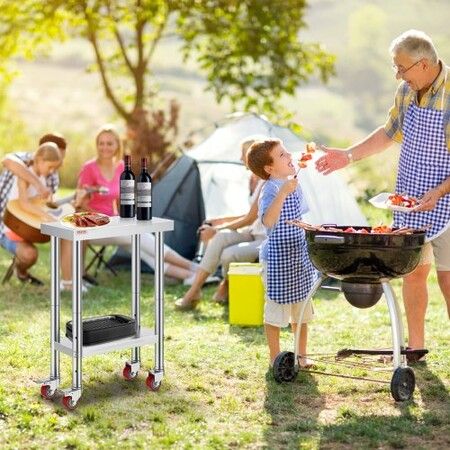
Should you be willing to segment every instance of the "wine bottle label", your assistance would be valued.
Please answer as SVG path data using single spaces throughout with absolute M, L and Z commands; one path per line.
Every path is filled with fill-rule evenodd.
M 121 180 L 120 183 L 120 204 L 123 205 L 134 205 L 135 201 L 135 190 L 134 192 L 135 181 L 133 180 Z
M 137 182 L 137 201 L 136 206 L 139 207 L 148 208 L 152 206 L 151 188 L 152 184 L 148 182 Z

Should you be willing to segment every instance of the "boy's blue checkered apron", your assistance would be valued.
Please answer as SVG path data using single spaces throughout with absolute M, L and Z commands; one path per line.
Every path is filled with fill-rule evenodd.
M 295 226 L 286 224 L 287 220 L 297 219 L 301 217 L 301 208 L 299 194 L 295 191 L 287 196 L 282 208 L 278 222 L 272 230 L 268 239 L 267 272 L 267 293 L 270 300 L 280 304 L 287 304 L 296 303 L 305 299 L 317 277 L 317 272 L 310 262 L 303 230 Z
M 444 124 L 444 114 L 443 110 L 446 79 L 445 77 L 441 103 L 441 111 L 418 107 L 413 101 L 408 107 L 403 124 L 403 141 L 400 154 L 399 169 L 396 187 L 396 192 L 419 197 L 445 180 L 450 174 L 450 153 L 447 148 Z M 424 226 L 431 225 L 430 229 L 426 232 L 428 241 L 435 238 L 445 231 L 450 225 L 450 193 L 439 199 L 434 210 L 424 212 L 408 213 L 394 212 L 394 223 L 396 227 L 406 226 L 412 228 L 419 228 Z

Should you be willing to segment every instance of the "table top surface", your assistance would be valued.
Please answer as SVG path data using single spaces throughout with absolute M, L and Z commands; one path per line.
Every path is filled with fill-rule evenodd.
M 159 218 L 155 217 L 149 221 L 137 220 L 136 218 L 128 219 L 121 218 L 118 216 L 110 217 L 110 222 L 105 225 L 93 227 L 77 227 L 70 223 L 60 221 L 56 222 L 43 223 L 41 226 L 41 233 L 48 235 L 73 241 L 77 241 L 106 238 L 120 236 L 129 236 L 139 234 L 159 232 L 171 231 L 175 228 L 173 220 Z

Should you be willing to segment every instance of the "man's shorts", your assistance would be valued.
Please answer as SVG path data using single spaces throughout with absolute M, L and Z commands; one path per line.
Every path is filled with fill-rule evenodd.
M 436 270 L 441 271 L 450 271 L 450 226 L 446 231 L 436 238 L 429 242 L 428 242 L 423 246 L 421 258 L 419 265 L 431 264 L 433 260 L 433 254 L 435 260 Z
M 8 238 L 5 234 L 1 234 L 0 237 L 0 246 L 2 247 L 9 252 L 15 256 L 16 252 L 18 242 L 12 240 Z
M 300 310 L 304 303 L 304 301 L 300 301 L 296 303 L 288 304 L 279 304 L 269 299 L 267 295 L 267 266 L 265 261 L 262 261 L 263 267 L 262 276 L 266 294 L 265 293 L 264 323 L 278 327 L 285 327 L 292 323 L 296 324 L 298 321 Z M 309 301 L 305 309 L 302 323 L 306 323 L 310 321 L 314 318 L 314 313 L 311 300 Z

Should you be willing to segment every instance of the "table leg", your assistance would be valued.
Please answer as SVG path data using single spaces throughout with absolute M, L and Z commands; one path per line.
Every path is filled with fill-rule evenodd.
M 52 399 L 55 395 L 60 383 L 60 354 L 55 347 L 55 343 L 60 341 L 60 274 L 59 269 L 60 247 L 60 239 L 51 235 L 51 299 L 50 322 L 50 349 L 51 353 L 50 368 L 50 377 L 41 383 L 41 395 L 45 398 Z
M 51 361 L 50 380 L 60 380 L 60 354 L 55 348 L 55 342 L 60 342 L 60 273 L 59 269 L 60 265 L 59 263 L 60 259 L 60 239 L 53 236 L 51 238 L 51 338 Z
M 160 382 L 162 379 L 164 371 L 164 239 L 163 232 L 156 232 L 155 235 L 155 334 L 157 337 L 157 341 L 155 345 L 155 369 L 154 367 L 155 382 Z
M 72 325 L 72 382 L 72 391 L 79 391 L 79 395 L 81 395 L 82 385 L 82 348 L 83 344 L 82 325 L 82 294 L 81 290 L 82 284 L 82 245 L 81 241 L 73 241 L 72 244 Z
M 132 235 L 132 309 L 132 316 L 135 321 L 135 330 L 136 336 L 140 336 L 141 327 L 140 310 L 140 300 L 141 278 L 140 242 L 140 234 Z M 134 347 L 131 351 L 131 364 L 134 372 L 139 371 L 140 361 L 140 347 Z

